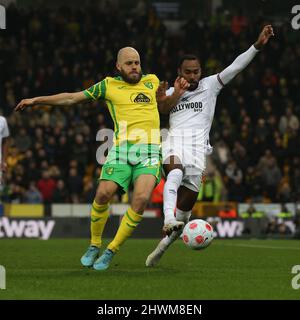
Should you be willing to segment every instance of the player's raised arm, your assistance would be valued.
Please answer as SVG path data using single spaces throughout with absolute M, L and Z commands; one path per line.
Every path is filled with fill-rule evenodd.
M 68 106 L 82 102 L 91 99 L 86 95 L 84 94 L 84 90 L 79 92 L 71 93 L 62 93 L 54 95 L 46 96 L 42 96 L 28 99 L 24 99 L 20 101 L 20 103 L 16 106 L 14 110 L 16 111 L 20 111 L 26 109 L 24 108 L 30 107 L 36 105 L 40 105 L 61 106 Z
M 268 41 L 270 37 L 274 35 L 273 29 L 271 25 L 266 25 L 263 29 L 258 38 L 256 42 L 245 52 L 240 55 L 234 60 L 232 64 L 219 73 L 218 79 L 222 85 L 226 84 L 230 81 L 250 63 L 258 52 L 259 52 Z
M 189 86 L 189 84 L 185 79 L 181 77 L 177 77 L 174 83 L 174 90 L 172 94 L 167 96 L 166 91 L 168 87 L 168 83 L 166 82 L 162 82 L 158 88 L 156 93 L 156 97 L 159 111 L 163 114 L 168 114 L 175 105 L 176 105 L 180 98 L 186 91 Z

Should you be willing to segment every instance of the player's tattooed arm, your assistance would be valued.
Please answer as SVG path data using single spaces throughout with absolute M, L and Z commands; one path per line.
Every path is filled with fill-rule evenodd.
M 257 40 L 254 44 L 254 46 L 257 50 L 261 50 L 263 47 L 269 40 L 271 36 L 275 36 L 274 35 L 273 29 L 271 25 L 266 25 L 263 29 L 259 36 Z
M 21 100 L 14 110 L 16 111 L 20 111 L 25 109 L 25 108 L 37 105 L 59 106 L 68 106 L 79 103 L 89 100 L 89 98 L 81 91 L 82 92 L 68 93 L 62 93 L 54 95 L 47 96 L 43 96 L 27 99 L 25 99 Z
M 181 77 L 177 77 L 174 83 L 174 90 L 172 94 L 168 96 L 166 95 L 166 91 L 168 87 L 168 83 L 164 81 L 160 85 L 157 90 L 156 95 L 158 106 L 159 111 L 163 114 L 169 114 L 169 113 L 173 107 L 177 104 L 183 94 L 185 93 L 189 86 L 189 84 L 185 79 Z

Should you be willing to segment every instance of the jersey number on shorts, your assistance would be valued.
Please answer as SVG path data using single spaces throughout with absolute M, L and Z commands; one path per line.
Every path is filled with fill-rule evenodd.
M 159 159 L 155 158 L 148 158 L 141 162 L 141 165 L 144 167 L 149 167 L 149 166 L 153 167 L 158 165 L 159 161 Z

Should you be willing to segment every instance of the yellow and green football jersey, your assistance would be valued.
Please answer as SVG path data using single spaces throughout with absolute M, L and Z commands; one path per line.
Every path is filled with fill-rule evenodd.
M 160 144 L 160 134 L 159 130 L 160 124 L 159 116 L 156 99 L 156 91 L 159 85 L 159 80 L 156 75 L 152 74 L 142 75 L 141 81 L 136 84 L 130 84 L 126 82 L 120 77 L 108 77 L 84 91 L 84 94 L 88 97 L 95 100 L 100 99 L 105 99 L 115 126 L 115 144 L 117 145 L 125 141 L 136 144 Z

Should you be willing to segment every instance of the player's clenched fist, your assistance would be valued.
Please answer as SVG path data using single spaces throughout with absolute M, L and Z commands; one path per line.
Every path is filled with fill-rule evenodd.
M 263 29 L 258 38 L 258 39 L 254 45 L 256 49 L 260 50 L 262 47 L 262 46 L 266 44 L 271 36 L 274 36 L 274 32 L 272 26 L 270 25 L 266 25 Z
M 180 95 L 180 96 L 184 94 L 190 85 L 187 80 L 182 77 L 177 77 L 174 83 L 174 91 Z

